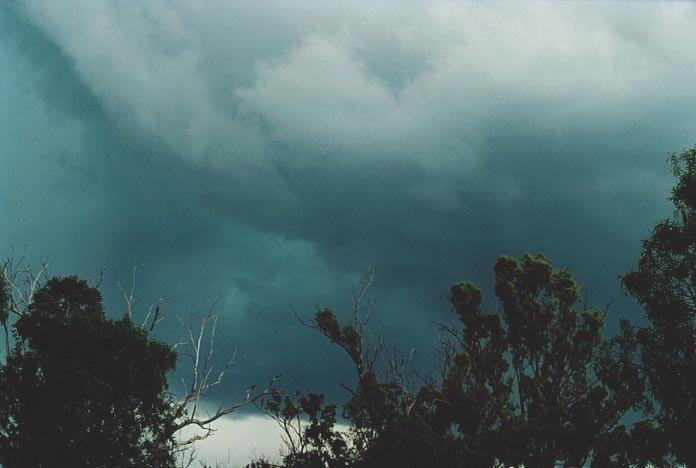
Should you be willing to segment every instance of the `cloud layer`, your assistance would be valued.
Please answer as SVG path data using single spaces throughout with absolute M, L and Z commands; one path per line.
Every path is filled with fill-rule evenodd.
M 670 183 L 664 154 L 693 145 L 696 122 L 696 8 L 688 4 L 385 2 L 206 2 L 76 0 L 69 10 L 50 0 L 24 0 L 1 6 L 0 79 L 0 165 L 0 243 L 49 258 L 59 271 L 91 272 L 105 254 L 112 265 L 104 290 L 114 311 L 119 307 L 117 283 L 127 283 L 132 265 L 142 266 L 137 289 L 145 303 L 162 294 L 179 299 L 179 310 L 207 307 L 220 292 L 227 311 L 220 352 L 237 348 L 248 357 L 235 377 L 240 390 L 281 370 L 299 378 L 309 387 L 330 392 L 347 363 L 325 343 L 294 323 L 288 304 L 310 313 L 314 304 L 346 306 L 348 279 L 371 264 L 378 271 L 379 320 L 389 338 L 417 348 L 418 359 L 429 360 L 430 319 L 448 317 L 442 294 L 453 281 L 467 279 L 490 285 L 490 267 L 498 254 L 543 250 L 559 265 L 570 267 L 586 286 L 593 305 L 618 296 L 616 277 L 636 260 L 640 239 L 658 217 L 669 214 L 665 197 Z M 165 335 L 177 334 L 173 319 Z

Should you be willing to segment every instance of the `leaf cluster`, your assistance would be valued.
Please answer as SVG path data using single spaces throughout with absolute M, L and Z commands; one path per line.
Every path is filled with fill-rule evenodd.
M 608 357 L 608 344 L 602 339 L 605 311 L 579 307 L 580 288 L 568 271 L 554 268 L 544 255 L 524 254 L 520 260 L 507 256 L 500 257 L 494 267 L 495 291 L 502 309 L 501 313 L 482 311 L 483 292 L 471 283 L 457 283 L 451 287 L 449 298 L 457 323 L 438 323 L 441 336 L 441 375 L 421 377 L 419 386 L 406 386 L 403 372 L 378 373 L 373 356 L 366 347 L 360 317 L 341 325 L 334 312 L 326 308 L 317 311 L 309 325 L 344 350 L 356 369 L 356 385 L 348 388 L 350 397 L 343 408 L 343 418 L 349 425 L 350 449 L 341 453 L 341 463 L 353 466 L 442 466 L 446 467 L 521 466 L 551 467 L 560 466 L 619 466 L 627 459 L 625 441 L 632 437 L 619 422 L 635 402 L 636 393 L 616 385 L 610 367 L 616 362 Z M 329 456 L 322 467 L 337 461 Z
M 175 367 L 176 355 L 169 346 L 151 339 L 146 331 L 133 325 L 128 317 L 118 320 L 109 319 L 104 315 L 100 292 L 75 277 L 52 278 L 37 292 L 27 310 L 14 324 L 15 344 L 0 372 L 0 460 L 7 467 L 67 466 L 174 466 L 172 432 L 178 415 L 167 385 L 166 374 Z

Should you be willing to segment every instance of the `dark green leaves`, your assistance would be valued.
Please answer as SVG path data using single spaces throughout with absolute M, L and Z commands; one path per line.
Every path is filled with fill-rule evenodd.
M 342 325 L 330 309 L 319 310 L 309 325 L 343 348 L 356 366 L 358 381 L 344 407 L 344 417 L 351 427 L 352 443 L 343 460 L 325 459 L 326 464 L 350 462 L 350 466 L 436 466 L 455 467 L 532 466 L 537 467 L 582 466 L 595 459 L 600 467 L 626 459 L 623 451 L 631 435 L 621 428 L 618 422 L 635 401 L 636 394 L 616 380 L 613 372 L 629 362 L 601 359 L 600 349 L 613 349 L 611 344 L 603 345 L 604 311 L 577 307 L 581 289 L 568 271 L 554 268 L 545 256 L 525 254 L 519 259 L 502 255 L 495 264 L 495 290 L 502 306 L 501 314 L 481 311 L 483 292 L 471 283 L 458 283 L 451 286 L 449 300 L 458 319 L 458 324 L 439 324 L 442 335 L 441 378 L 419 375 L 420 388 L 407 387 L 404 373 L 391 371 L 381 375 L 364 367 L 363 323 L 356 314 L 351 322 Z M 285 418 L 317 411 L 285 400 L 285 408 L 294 410 Z M 271 403 L 276 413 L 282 409 L 278 400 Z M 330 439 L 332 431 L 317 432 Z
M 15 323 L 16 343 L 0 373 L 0 383 L 3 389 L 0 399 L 1 412 L 4 416 L 0 423 L 0 456 L 5 466 L 173 466 L 173 431 L 176 415 L 172 398 L 168 391 L 166 376 L 175 366 L 176 355 L 168 346 L 150 339 L 146 331 L 136 327 L 126 318 L 114 321 L 105 317 L 99 292 L 75 277 L 50 279 L 36 294 L 26 313 Z
M 632 382 L 645 391 L 639 407 L 645 419 L 634 432 L 641 442 L 638 446 L 644 447 L 640 453 L 650 454 L 650 461 L 670 455 L 665 459 L 696 466 L 696 446 L 693 442 L 693 428 L 696 423 L 696 148 L 670 156 L 674 175 L 678 178 L 671 197 L 675 210 L 674 218 L 662 220 L 655 226 L 650 236 L 643 241 L 641 255 L 636 269 L 621 278 L 625 291 L 636 299 L 645 309 L 647 327 L 634 327 L 624 323 L 621 337 L 614 339 L 615 366 L 626 381 Z

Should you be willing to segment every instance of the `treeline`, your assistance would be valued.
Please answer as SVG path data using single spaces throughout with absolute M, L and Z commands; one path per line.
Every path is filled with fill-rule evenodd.
M 543 254 L 499 257 L 493 269 L 499 312 L 482 309 L 482 291 L 470 283 L 454 284 L 449 293 L 453 321 L 435 324 L 441 344 L 436 369 L 411 369 L 409 356 L 386 352 L 383 341 L 367 333 L 372 304 L 364 300 L 373 276 L 368 274 L 353 294 L 352 309 L 343 321 L 328 307 L 301 321 L 343 350 L 355 369 L 354 385 L 342 384 L 349 399 L 339 408 L 317 393 L 283 392 L 272 384 L 204 419 L 196 413 L 203 393 L 220 383 L 224 372 L 209 380 L 211 363 L 200 343 L 207 325 L 215 323 L 212 314 L 186 328 L 194 368 L 188 396 L 176 399 L 168 387 L 166 377 L 176 367 L 176 351 L 151 337 L 160 312 L 153 308 L 142 325 L 135 325 L 130 313 L 120 320 L 106 319 L 97 288 L 73 276 L 19 285 L 16 272 L 6 265 L 0 278 L 0 321 L 4 329 L 5 357 L 0 368 L 0 463 L 5 467 L 95 466 L 176 466 L 192 462 L 189 449 L 196 440 L 207 436 L 214 420 L 252 402 L 277 423 L 285 435 L 284 467 L 555 467 L 696 466 L 696 200 L 696 148 L 670 158 L 677 185 L 672 189 L 673 216 L 658 223 L 644 242 L 636 267 L 620 279 L 623 291 L 637 301 L 645 313 L 640 325 L 621 319 L 618 331 L 608 337 L 605 331 L 606 308 L 588 308 L 581 300 L 581 289 L 569 271 L 555 268 Z M 203 430 L 189 438 L 180 436 L 186 426 Z M 249 467 L 276 466 L 257 459 Z

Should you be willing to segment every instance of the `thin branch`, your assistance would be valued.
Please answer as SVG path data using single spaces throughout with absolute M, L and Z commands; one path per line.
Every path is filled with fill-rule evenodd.
M 221 368 L 216 369 L 213 361 L 216 353 L 215 341 L 219 324 L 219 315 L 216 311 L 220 299 L 218 296 L 204 316 L 198 319 L 192 314 L 187 324 L 177 315 L 177 319 L 184 329 L 185 338 L 174 346 L 184 348 L 179 354 L 191 359 L 191 374 L 189 379 L 180 378 L 186 394 L 178 405 L 185 416 L 174 428 L 173 433 L 177 433 L 187 427 L 194 427 L 203 432 L 179 442 L 179 446 L 186 446 L 208 437 L 215 432 L 211 425 L 217 420 L 259 400 L 260 399 L 277 391 L 274 386 L 280 375 L 274 377 L 265 389 L 255 392 L 255 386 L 248 388 L 243 399 L 230 403 L 229 398 L 229 388 L 225 393 L 214 412 L 204 417 L 198 415 L 202 400 L 207 393 L 223 384 L 228 370 L 237 360 L 237 349 Z M 157 316 L 156 308 L 153 315 Z

